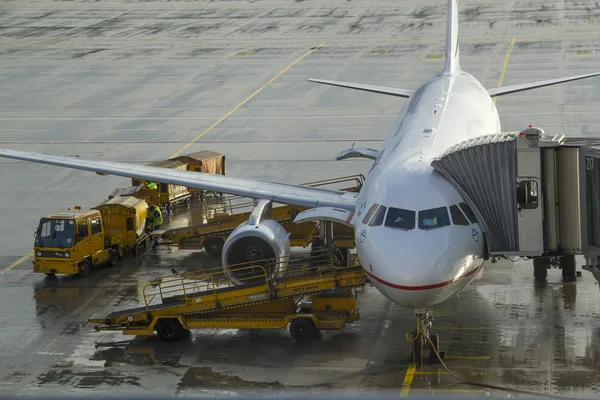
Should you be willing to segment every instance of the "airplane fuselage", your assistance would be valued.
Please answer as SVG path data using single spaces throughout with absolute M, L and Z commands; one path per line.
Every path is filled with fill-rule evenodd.
M 368 176 L 358 199 L 355 221 L 357 251 L 361 262 L 372 283 L 389 299 L 403 306 L 419 310 L 441 303 L 462 290 L 472 281 L 483 262 L 484 244 L 480 226 L 473 219 L 469 220 L 462 197 L 451 184 L 431 167 L 431 160 L 452 146 L 470 138 L 501 131 L 499 117 L 494 103 L 485 89 L 475 78 L 463 71 L 455 75 L 440 74 L 424 84 L 410 97 L 387 138 Z

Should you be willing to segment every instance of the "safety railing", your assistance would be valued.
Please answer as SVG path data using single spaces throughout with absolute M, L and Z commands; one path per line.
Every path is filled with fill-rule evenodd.
M 365 180 L 364 174 L 355 174 L 357 175 L 352 175 L 335 178 L 304 183 L 299 185 L 301 186 L 318 187 L 336 185 L 351 182 L 353 185 L 338 190 L 345 191 L 356 192 L 360 191 Z M 254 204 L 253 201 L 247 201 L 247 197 L 234 195 L 225 195 L 217 200 L 220 202 L 225 202 L 231 213 L 237 210 L 247 207 L 252 208 Z M 241 200 L 244 201 L 237 202 Z
M 143 290 L 144 301 L 147 312 L 154 303 L 155 299 L 159 298 L 163 304 L 171 299 L 182 300 L 187 303 L 190 298 L 197 297 L 199 293 L 210 294 L 214 294 L 217 301 L 217 295 L 221 290 L 229 288 L 236 285 L 233 280 L 229 278 L 228 273 L 234 273 L 241 274 L 242 278 L 235 278 L 239 286 L 243 287 L 245 281 L 256 283 L 257 278 L 264 279 L 265 286 L 269 286 L 269 274 L 266 268 L 256 262 L 248 262 L 230 266 L 226 269 L 222 267 L 218 267 L 210 268 L 201 272 L 187 273 L 183 273 L 179 275 L 172 275 L 159 278 L 159 280 L 146 285 Z M 242 277 L 246 272 L 250 272 L 247 277 Z
M 273 283 L 283 279 L 304 276 L 323 276 L 324 274 L 357 267 L 359 263 L 357 257 L 353 254 L 350 263 L 343 265 L 333 254 L 326 250 L 318 250 L 306 255 L 296 255 L 278 258 L 259 260 L 232 265 L 225 267 L 221 266 L 198 271 L 185 272 L 181 274 L 162 277 L 155 281 L 146 285 L 143 289 L 144 302 L 147 312 L 152 305 L 156 305 L 155 300 L 159 298 L 163 305 L 171 299 L 188 302 L 190 298 L 198 298 L 199 294 L 207 295 L 214 294 L 214 301 L 219 301 L 219 295 L 225 289 L 235 287 L 241 289 L 249 286 L 256 287 L 264 283 L 265 288 L 271 289 Z M 285 266 L 285 269 L 277 270 L 277 266 Z

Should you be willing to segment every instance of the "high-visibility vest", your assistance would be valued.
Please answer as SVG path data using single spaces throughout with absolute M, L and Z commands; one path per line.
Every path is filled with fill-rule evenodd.
M 153 220 L 154 226 L 158 226 L 162 225 L 163 221 L 162 213 L 159 207 L 154 206 L 154 207 L 149 208 L 151 219 Z
M 152 189 L 157 189 L 157 184 L 153 182 L 149 182 L 148 184 L 147 182 L 147 188 Z

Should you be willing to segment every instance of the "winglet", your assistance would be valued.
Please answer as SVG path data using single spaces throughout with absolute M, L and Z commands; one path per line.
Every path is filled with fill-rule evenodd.
M 446 35 L 445 64 L 444 70 L 441 72 L 445 75 L 455 75 L 460 73 L 461 69 L 459 59 L 459 24 L 458 17 L 459 13 L 458 8 L 458 0 L 448 0 L 447 34 Z

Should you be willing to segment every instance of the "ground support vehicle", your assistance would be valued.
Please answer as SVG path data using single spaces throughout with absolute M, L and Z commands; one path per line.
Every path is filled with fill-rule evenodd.
M 109 229 L 111 235 L 120 234 L 122 250 L 129 250 L 136 254 L 138 246 L 144 246 L 149 236 L 145 231 L 146 220 L 148 205 L 145 201 L 131 196 L 119 196 L 105 201 L 93 208 L 101 212 L 104 226 Z
M 33 268 L 34 272 L 50 275 L 61 274 L 88 274 L 94 266 L 104 263 L 108 263 L 113 266 L 121 259 L 123 238 L 120 232 L 112 232 L 110 228 L 103 223 L 101 211 L 95 210 L 82 210 L 79 206 L 74 209 L 52 214 L 42 218 L 35 234 Z
M 192 153 L 171 158 L 170 160 L 178 161 L 188 165 L 188 170 L 204 173 L 212 174 L 225 175 L 225 156 L 219 153 L 205 150 Z M 198 189 L 190 189 L 191 194 L 203 200 L 207 195 L 212 194 L 215 198 L 220 198 L 224 195 L 219 192 L 215 192 Z
M 133 195 L 139 198 L 142 198 L 165 209 L 170 212 L 172 207 L 178 204 L 184 204 L 189 207 L 193 195 L 203 198 L 207 191 L 192 189 L 182 186 L 156 182 L 157 188 L 152 190 L 146 186 L 150 181 L 133 178 L 131 187 L 116 189 L 108 198 L 120 195 Z M 219 174 L 224 176 L 225 172 L 225 156 L 216 152 L 208 151 L 197 152 L 172 158 L 167 160 L 153 162 L 147 165 L 175 170 L 194 171 L 201 173 Z
M 176 245 L 181 249 L 194 250 L 203 248 L 210 256 L 219 256 L 226 240 L 230 233 L 241 224 L 249 219 L 254 202 L 239 196 L 226 196 L 216 204 L 204 204 L 202 212 L 198 213 L 192 210 L 192 220 L 200 220 L 204 223 L 178 228 L 154 231 L 151 236 L 164 240 L 167 244 Z M 281 224 L 290 235 L 290 246 L 307 247 L 320 235 L 320 226 L 314 222 L 300 223 L 294 223 L 294 218 L 306 208 L 285 205 L 285 206 L 273 207 L 271 218 Z M 354 175 L 338 178 L 307 183 L 303 185 L 314 187 L 321 186 L 337 186 L 340 190 L 349 191 L 359 191 L 365 178 L 361 175 Z M 354 230 L 350 227 L 333 224 L 332 235 L 335 246 L 343 248 L 354 248 Z
M 316 256 L 325 262 L 313 267 L 314 255 L 288 261 L 286 271 L 272 272 L 269 266 L 279 264 L 279 260 L 267 260 L 163 277 L 145 287 L 143 291 L 144 305 L 138 308 L 104 313 L 96 313 L 88 320 L 96 325 L 96 330 L 122 331 L 125 335 L 157 335 L 164 341 L 178 340 L 186 329 L 216 328 L 279 329 L 289 326 L 292 337 L 299 341 L 305 341 L 316 337 L 320 330 L 341 329 L 347 324 L 358 320 L 359 316 L 354 289 L 365 284 L 365 273 L 355 257 L 349 266 L 342 267 L 336 264 L 333 257 L 321 254 Z M 245 281 L 240 283 L 240 276 L 245 276 Z M 229 277 L 236 276 L 235 280 Z
M 151 236 L 163 239 L 169 244 L 176 245 L 181 249 L 203 249 L 211 256 L 219 256 L 227 238 L 233 230 L 249 218 L 251 212 L 245 212 L 231 215 L 225 214 L 216 215 L 209 219 L 208 223 L 173 229 L 152 231 Z M 293 219 L 303 208 L 292 206 L 273 207 L 272 218 L 280 223 L 290 235 L 289 239 L 292 246 L 308 246 L 314 238 L 318 236 L 318 228 L 314 223 L 294 224 Z

